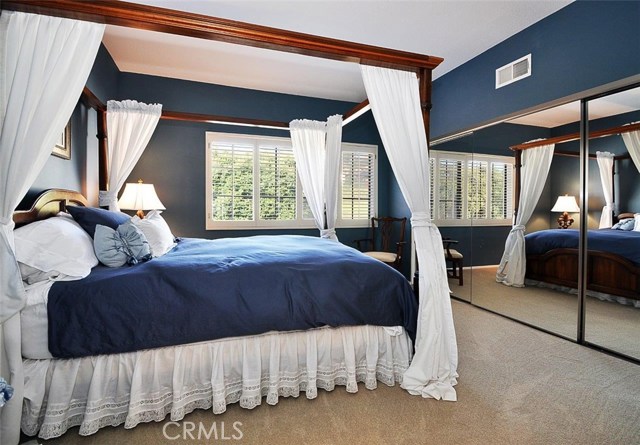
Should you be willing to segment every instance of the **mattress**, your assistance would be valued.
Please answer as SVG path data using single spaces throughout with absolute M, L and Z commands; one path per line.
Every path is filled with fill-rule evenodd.
M 26 295 L 26 304 L 21 313 L 21 332 L 22 352 L 23 358 L 34 359 L 48 359 L 53 358 L 48 347 L 48 325 L 47 310 L 48 292 L 55 281 L 47 281 L 31 285 L 25 287 Z

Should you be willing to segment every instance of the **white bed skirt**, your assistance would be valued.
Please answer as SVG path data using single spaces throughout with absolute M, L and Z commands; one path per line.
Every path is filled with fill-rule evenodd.
M 266 334 L 127 353 L 64 360 L 58 359 L 24 360 L 25 392 L 21 427 L 25 434 L 46 439 L 58 437 L 74 426 L 80 426 L 79 435 L 91 435 L 103 427 L 124 424 L 124 428 L 132 428 L 142 422 L 161 421 L 169 414 L 172 421 L 178 421 L 195 409 L 212 409 L 214 414 L 224 413 L 227 404 L 239 402 L 241 407 L 251 409 L 260 404 L 264 395 L 268 404 L 277 404 L 279 396 L 298 396 L 302 390 L 310 400 L 316 397 L 318 388 L 332 391 L 336 385 L 346 386 L 347 392 L 357 392 L 357 382 L 364 382 L 367 389 L 375 389 L 378 380 L 390 386 L 400 382 L 412 358 L 412 344 L 404 329 L 373 326 L 326 328 L 286 333 L 275 332 Z

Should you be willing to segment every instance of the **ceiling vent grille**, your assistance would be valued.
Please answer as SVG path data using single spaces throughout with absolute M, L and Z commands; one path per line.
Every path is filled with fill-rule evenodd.
M 531 54 L 530 54 L 497 69 L 496 72 L 496 89 L 500 88 L 507 85 L 522 79 L 531 75 Z

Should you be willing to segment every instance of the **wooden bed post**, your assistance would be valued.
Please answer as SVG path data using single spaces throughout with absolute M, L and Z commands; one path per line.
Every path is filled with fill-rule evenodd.
M 99 165 L 99 190 L 108 191 L 108 157 L 107 134 L 107 123 L 106 110 L 98 109 L 97 112 L 97 133 L 98 143 Z
M 95 110 L 97 114 L 97 132 L 96 136 L 98 139 L 99 185 L 99 190 L 108 191 L 108 157 L 107 134 L 107 122 L 106 115 L 107 107 L 89 88 L 85 86 L 81 95 L 81 101 L 87 106 Z
M 424 68 L 421 68 L 418 73 L 419 83 L 420 103 L 422 111 L 422 114 L 427 141 L 429 143 L 430 135 L 430 111 L 432 107 L 431 98 L 432 70 Z
M 519 203 L 521 184 L 521 166 L 522 168 L 521 160 L 522 150 L 515 150 L 515 176 L 514 180 L 515 184 L 515 188 L 514 193 L 515 193 L 514 206 L 514 212 L 513 217 L 517 216 L 517 214 L 519 207 Z

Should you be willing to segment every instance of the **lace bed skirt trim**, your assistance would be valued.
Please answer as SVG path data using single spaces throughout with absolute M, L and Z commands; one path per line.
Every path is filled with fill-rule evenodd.
M 316 397 L 318 388 L 332 391 L 336 385 L 345 386 L 348 392 L 358 392 L 357 382 L 364 382 L 367 389 L 375 389 L 378 380 L 390 386 L 400 382 L 411 361 L 412 343 L 402 328 L 399 335 L 390 335 L 388 329 L 375 326 L 325 328 L 289 333 L 274 333 L 127 353 L 71 359 L 24 360 L 25 390 L 21 428 L 25 434 L 47 439 L 58 437 L 74 426 L 80 426 L 79 435 L 91 435 L 103 427 L 124 424 L 124 428 L 132 428 L 142 422 L 161 421 L 169 414 L 172 421 L 178 421 L 195 409 L 211 409 L 215 415 L 225 412 L 228 404 L 239 402 L 241 407 L 250 409 L 260 405 L 264 396 L 269 405 L 277 404 L 279 397 L 297 397 L 303 391 L 310 400 Z

